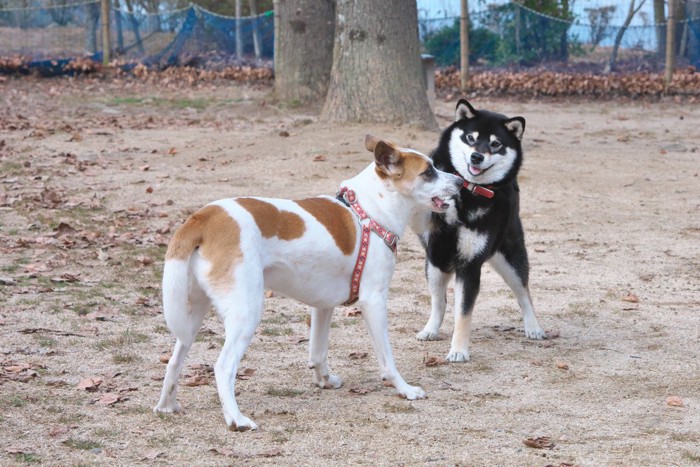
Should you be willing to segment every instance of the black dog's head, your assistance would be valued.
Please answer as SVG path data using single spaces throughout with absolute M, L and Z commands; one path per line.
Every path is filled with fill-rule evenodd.
M 468 181 L 481 185 L 496 184 L 507 182 L 516 176 L 522 161 L 521 141 L 525 126 L 525 120 L 521 117 L 509 118 L 500 114 L 484 110 L 475 110 L 468 101 L 462 99 L 457 103 L 454 123 L 444 131 L 438 148 L 435 153 L 436 163 L 447 162 L 453 167 L 445 167 L 446 170 L 453 169 Z M 444 158 L 447 153 L 448 161 L 438 161 L 438 158 Z

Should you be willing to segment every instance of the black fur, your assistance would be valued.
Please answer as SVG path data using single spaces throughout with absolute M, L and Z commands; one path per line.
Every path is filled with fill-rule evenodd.
M 531 310 L 528 288 L 529 265 L 523 229 L 519 214 L 519 191 L 517 175 L 522 163 L 522 150 L 520 138 L 526 123 L 522 117 L 510 118 L 503 115 L 483 110 L 477 111 L 467 101 L 461 100 L 457 106 L 457 120 L 442 133 L 438 146 L 432 154 L 436 168 L 471 178 L 473 182 L 478 182 L 480 177 L 458 172 L 452 157 L 469 157 L 471 162 L 478 163 L 484 154 L 490 155 L 494 158 L 505 156 L 506 148 L 515 149 L 517 156 L 508 170 L 497 180 L 493 180 L 485 186 L 494 192 L 493 199 L 474 194 L 464 187 L 455 199 L 456 214 L 432 214 L 429 231 L 423 234 L 422 241 L 427 253 L 426 270 L 432 265 L 445 274 L 455 274 L 459 282 L 463 283 L 463 300 L 460 312 L 463 316 L 471 315 L 479 290 L 482 264 L 499 252 L 517 277 L 521 291 L 519 301 L 526 295 Z M 459 253 L 459 230 L 466 229 L 488 237 L 481 252 L 469 259 Z M 479 135 L 478 139 L 469 145 L 477 155 L 461 154 L 450 154 L 450 140 L 455 130 L 463 130 L 463 143 L 467 143 L 466 136 L 476 131 Z M 528 337 L 542 338 L 543 334 L 535 318 L 536 330 L 528 333 Z M 495 135 L 502 145 L 497 151 L 490 146 L 490 135 Z M 519 285 L 508 283 L 515 293 Z M 476 212 L 482 212 L 478 218 Z M 513 273 L 509 279 L 513 282 Z

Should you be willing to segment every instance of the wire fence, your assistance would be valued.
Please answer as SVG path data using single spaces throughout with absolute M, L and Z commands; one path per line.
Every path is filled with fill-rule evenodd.
M 110 10 L 110 36 L 111 56 L 124 67 L 142 64 L 149 67 L 189 66 L 210 69 L 250 63 L 270 63 L 274 50 L 274 18 L 272 12 L 240 19 L 219 15 L 196 5 L 191 5 L 186 8 L 148 12 L 142 7 Z M 520 2 L 474 2 L 478 8 L 470 12 L 470 61 L 476 65 L 491 68 L 514 65 L 527 66 L 551 62 L 568 64 L 605 59 L 621 26 L 610 24 L 610 7 L 589 8 L 584 17 L 557 18 L 526 7 Z M 34 68 L 45 74 L 58 74 L 66 70 L 75 70 L 65 64 L 88 58 L 99 61 L 103 51 L 100 1 L 41 0 L 0 0 L 0 58 L 0 72 L 5 71 L 13 60 L 27 69 Z M 428 18 L 419 16 L 419 30 L 426 52 L 435 55 L 438 65 L 446 66 L 459 64 L 459 17 Z M 677 55 L 681 61 L 700 67 L 700 0 L 686 0 L 683 20 L 678 23 Z M 621 41 L 622 57 L 659 56 L 661 38 L 666 37 L 665 24 L 645 24 L 626 27 Z M 243 43 L 241 53 L 237 53 L 236 42 L 238 35 Z

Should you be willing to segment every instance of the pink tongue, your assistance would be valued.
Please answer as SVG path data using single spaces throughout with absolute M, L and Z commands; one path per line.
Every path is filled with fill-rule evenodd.
M 469 166 L 470 172 L 476 175 L 476 174 L 480 174 L 480 173 L 482 170 L 473 166 Z

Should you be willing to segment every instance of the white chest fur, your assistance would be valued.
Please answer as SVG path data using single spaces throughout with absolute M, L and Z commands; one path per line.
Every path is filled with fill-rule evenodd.
M 485 250 L 488 240 L 488 235 L 484 233 L 479 233 L 478 231 L 470 229 L 461 226 L 458 233 L 458 247 L 459 255 L 466 260 L 470 261 Z

